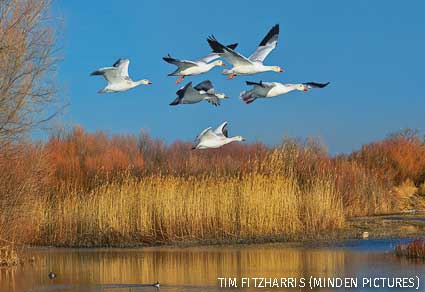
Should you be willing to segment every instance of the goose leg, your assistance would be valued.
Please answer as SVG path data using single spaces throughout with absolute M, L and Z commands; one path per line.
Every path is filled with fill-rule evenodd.
M 250 104 L 256 100 L 257 98 L 258 97 L 254 97 L 250 99 L 245 101 L 247 103 L 245 104 Z
M 180 76 L 176 81 L 175 83 L 178 84 L 182 82 L 184 78 L 184 76 Z
M 229 80 L 234 79 L 237 75 L 233 73 L 231 74 L 229 74 L 227 78 Z
M 249 104 L 256 100 L 257 97 L 253 96 L 254 95 L 250 95 L 248 96 L 243 98 L 243 101 L 247 104 Z

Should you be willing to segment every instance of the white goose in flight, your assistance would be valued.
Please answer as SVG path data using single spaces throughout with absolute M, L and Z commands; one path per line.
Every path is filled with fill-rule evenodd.
M 217 53 L 233 65 L 233 67 L 229 70 L 223 70 L 223 74 L 228 75 L 228 79 L 232 79 L 239 75 L 246 75 L 269 71 L 283 72 L 282 68 L 278 66 L 268 66 L 263 64 L 263 62 L 270 52 L 276 47 L 279 33 L 279 25 L 274 25 L 261 42 L 255 52 L 248 58 L 235 51 L 231 48 L 224 46 L 216 40 L 214 36 L 210 36 L 207 40 L 214 53 Z
M 244 91 L 240 93 L 240 97 L 246 104 L 250 104 L 258 98 L 270 98 L 275 96 L 282 95 L 295 90 L 303 91 L 307 91 L 311 88 L 323 88 L 327 86 L 330 82 L 324 83 L 308 82 L 304 83 L 294 84 L 285 84 L 277 82 L 256 82 L 246 81 L 246 85 L 253 85 L 254 87 L 248 91 Z
M 181 60 L 173 58 L 169 55 L 162 59 L 168 63 L 176 65 L 178 68 L 173 72 L 167 75 L 170 76 L 180 76 L 176 81 L 176 85 L 183 81 L 184 77 L 187 76 L 197 75 L 208 72 L 213 68 L 217 66 L 227 66 L 224 62 L 220 60 L 216 60 L 221 56 L 215 53 L 211 53 L 206 56 L 197 60 L 193 61 L 189 60 Z M 232 44 L 227 47 L 234 49 L 237 47 L 237 44 Z
M 210 127 L 205 129 L 196 137 L 195 142 L 196 145 L 191 149 L 201 149 L 218 148 L 235 141 L 241 142 L 246 140 L 241 136 L 228 137 L 227 122 L 224 122 L 214 130 Z
M 220 105 L 220 99 L 225 99 L 229 98 L 222 93 L 216 93 L 210 80 L 205 80 L 200 83 L 194 87 L 192 86 L 192 82 L 190 82 L 176 92 L 177 97 L 170 105 L 174 106 L 180 104 L 192 104 L 200 102 L 204 99 L 215 106 Z
M 140 85 L 145 85 L 152 84 L 152 82 L 148 80 L 144 79 L 138 81 L 134 81 L 129 77 L 128 72 L 128 68 L 130 61 L 129 59 L 119 59 L 110 67 L 104 67 L 99 69 L 95 71 L 90 74 L 91 76 L 98 75 L 103 76 L 108 83 L 106 87 L 98 92 L 99 93 L 119 92 L 126 91 L 132 88 L 136 87 Z

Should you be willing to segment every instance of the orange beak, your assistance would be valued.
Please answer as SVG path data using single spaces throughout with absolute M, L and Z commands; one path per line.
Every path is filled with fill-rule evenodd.
M 227 66 L 224 62 L 220 65 L 223 66 Z
M 284 72 L 284 69 L 282 68 L 280 68 L 279 72 Z

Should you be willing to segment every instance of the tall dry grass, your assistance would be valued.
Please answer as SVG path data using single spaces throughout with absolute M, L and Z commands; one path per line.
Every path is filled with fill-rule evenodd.
M 425 163 L 412 166 L 410 162 L 405 163 L 397 153 L 405 153 L 408 162 L 425 148 L 422 140 L 393 136 L 381 142 L 372 144 L 350 155 L 331 157 L 320 143 L 314 140 L 299 141 L 286 139 L 280 146 L 271 148 L 261 144 L 235 144 L 211 151 L 192 151 L 190 143 L 178 142 L 168 145 L 143 133 L 137 136 L 111 136 L 101 132 L 88 133 L 78 128 L 53 135 L 45 144 L 15 144 L 11 152 L 0 151 L 0 166 L 8 171 L 0 173 L 0 238 L 22 243 L 73 246 L 120 246 L 194 240 L 222 241 L 291 239 L 305 237 L 312 238 L 342 228 L 347 217 L 391 212 L 411 206 L 421 189 L 419 182 Z M 399 179 L 412 176 L 409 196 L 401 196 Z M 386 177 L 382 172 L 383 165 L 392 170 Z
M 61 200 L 53 200 L 44 207 L 37 220 L 40 232 L 32 243 L 74 246 L 132 245 L 144 243 L 151 243 L 194 240 L 234 240 L 289 239 L 301 234 L 313 236 L 317 233 L 340 228 L 344 225 L 344 215 L 342 203 L 330 180 L 316 180 L 302 190 L 294 174 L 274 172 L 266 174 L 257 171 L 241 176 L 192 176 L 184 177 L 152 175 L 138 179 L 130 176 L 118 183 L 114 182 L 104 184 L 88 193 L 79 193 L 76 189 Z M 269 157 L 271 163 L 279 153 L 275 153 Z

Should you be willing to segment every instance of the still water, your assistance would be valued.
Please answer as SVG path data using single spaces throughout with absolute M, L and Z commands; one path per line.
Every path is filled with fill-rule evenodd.
M 358 279 L 357 287 L 350 290 L 363 291 L 425 291 L 425 261 L 413 261 L 395 257 L 392 252 L 395 245 L 403 240 L 391 240 L 361 240 L 344 242 L 324 247 L 290 247 L 286 245 L 215 246 L 211 247 L 122 249 L 33 249 L 28 253 L 36 259 L 33 263 L 22 265 L 12 269 L 0 270 L 0 292 L 35 291 L 156 291 L 159 290 L 149 285 L 159 280 L 161 286 L 160 291 L 218 291 L 224 289 L 228 291 L 241 290 L 242 277 L 246 286 L 250 283 L 250 290 L 262 280 L 256 278 L 278 278 L 279 286 L 283 285 L 282 279 L 292 278 L 292 285 L 296 284 L 298 288 L 262 288 L 261 291 L 311 291 L 308 282 L 310 278 L 343 278 Z M 402 289 L 388 288 L 377 289 L 362 285 L 362 278 L 381 277 L 385 278 L 400 277 L 415 278 L 420 277 L 419 290 L 406 288 Z M 219 283 L 229 285 L 229 281 L 217 278 L 236 278 L 237 289 L 221 288 Z M 345 287 L 335 288 L 315 288 L 316 291 L 344 291 Z M 57 278 L 52 280 L 47 277 L 50 271 L 57 273 Z M 306 282 L 303 288 L 302 279 Z M 374 284 L 383 285 L 379 281 Z

